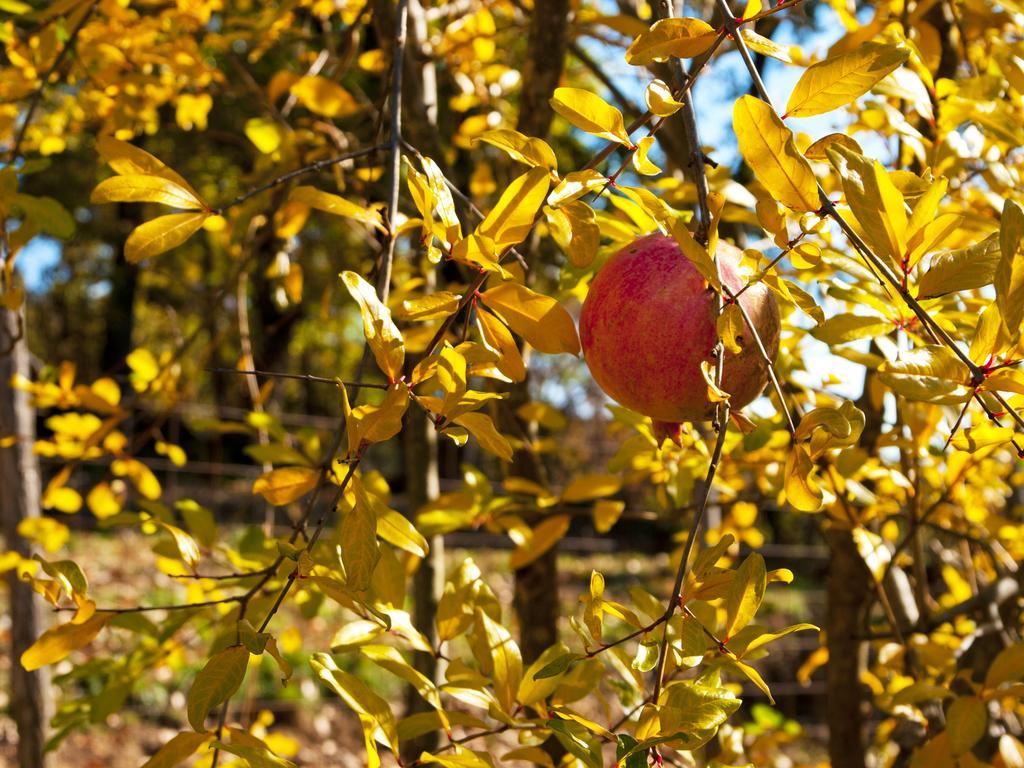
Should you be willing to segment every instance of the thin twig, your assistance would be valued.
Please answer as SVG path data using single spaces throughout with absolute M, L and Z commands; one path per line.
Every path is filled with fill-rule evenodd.
M 346 381 L 307 374 L 298 374 L 250 369 L 248 370 L 240 370 L 231 368 L 215 367 L 206 369 L 208 372 L 222 374 L 247 375 L 268 377 L 299 380 L 311 383 L 319 383 L 337 386 L 341 384 L 350 389 L 369 388 L 387 390 L 389 385 L 380 383 L 370 383 L 358 381 Z

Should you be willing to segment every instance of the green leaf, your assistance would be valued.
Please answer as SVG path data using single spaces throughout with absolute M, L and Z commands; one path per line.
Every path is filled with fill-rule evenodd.
M 567 671 L 574 662 L 579 660 L 584 657 L 578 654 L 565 652 L 550 661 L 538 670 L 533 673 L 533 679 L 537 680 L 555 677 L 560 675 Z
M 75 228 L 75 220 L 60 202 L 51 197 L 22 194 L 14 194 L 10 201 L 21 210 L 28 219 L 43 231 L 61 239 L 67 239 L 73 235 Z
M 850 103 L 865 93 L 886 76 L 908 60 L 909 50 L 892 45 L 870 42 L 861 44 L 851 52 L 831 57 L 806 69 L 794 87 L 787 105 L 786 117 L 807 117 L 825 113 Z
M 947 711 L 946 716 L 946 729 L 953 754 L 957 756 L 962 755 L 969 751 L 986 733 L 988 717 L 985 702 L 975 696 L 964 696 L 954 700 Z
M 772 197 L 780 203 L 796 211 L 816 211 L 820 206 L 815 176 L 808 162 L 796 148 L 791 131 L 783 124 L 770 105 L 750 95 L 745 95 L 736 101 L 733 112 L 733 124 L 741 154 L 756 176 Z
M 210 733 L 181 732 L 177 734 L 168 741 L 143 764 L 142 768 L 173 768 L 183 762 L 198 750 L 201 746 L 212 738 Z
M 210 658 L 202 670 L 196 676 L 187 696 L 187 714 L 190 723 L 197 732 L 205 732 L 205 721 L 210 711 L 230 698 L 240 686 L 245 676 L 249 658 L 249 651 L 244 645 L 233 645 L 219 652 Z

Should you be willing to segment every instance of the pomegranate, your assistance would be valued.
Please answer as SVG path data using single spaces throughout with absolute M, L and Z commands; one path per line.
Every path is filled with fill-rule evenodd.
M 593 280 L 580 317 L 580 337 L 584 355 L 595 381 L 613 400 L 653 419 L 658 436 L 677 436 L 680 423 L 712 419 L 716 408 L 707 398 L 707 386 L 701 371 L 701 361 L 713 362 L 713 350 L 717 342 L 716 319 L 717 297 L 672 237 L 655 234 L 637 240 L 613 255 Z M 738 339 L 742 351 L 725 355 L 722 389 L 729 393 L 731 408 L 739 409 L 758 397 L 768 382 L 768 367 L 749 332 Z M 758 283 L 743 292 L 739 299 L 772 359 L 778 351 L 780 321 L 777 303 L 767 287 Z M 738 270 L 741 253 L 736 247 L 720 241 L 716 250 L 722 282 L 736 293 L 747 283 Z

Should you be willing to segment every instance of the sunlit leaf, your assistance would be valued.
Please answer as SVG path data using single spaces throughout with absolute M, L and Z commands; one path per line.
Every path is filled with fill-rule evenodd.
M 529 234 L 538 211 L 546 198 L 550 185 L 549 175 L 544 168 L 534 168 L 511 182 L 493 208 L 477 229 L 478 234 L 491 239 L 499 251 L 523 241 Z
M 621 112 L 590 91 L 568 87 L 555 88 L 554 94 L 550 101 L 552 108 L 579 129 L 607 140 L 620 143 L 628 147 L 633 146 L 626 129 Z
M 756 176 L 775 200 L 796 211 L 814 211 L 820 207 L 815 177 L 808 162 L 795 147 L 792 133 L 777 116 L 771 106 L 753 96 L 745 95 L 736 101 L 733 112 L 733 125 L 741 154 Z
M 358 302 L 361 311 L 364 333 L 367 342 L 370 346 L 379 367 L 392 382 L 401 377 L 405 354 L 404 339 L 393 320 L 389 309 L 382 304 L 373 287 L 355 272 L 347 271 L 340 276 L 351 296 Z
M 184 210 L 203 210 L 208 207 L 191 191 L 165 178 L 157 176 L 131 175 L 119 175 L 106 179 L 94 188 L 90 196 L 90 202 L 95 203 L 122 202 L 153 202 Z
M 27 649 L 21 654 L 20 661 L 25 670 L 32 671 L 57 662 L 67 657 L 71 652 L 87 645 L 94 639 L 106 623 L 112 619 L 115 614 L 100 611 L 84 622 L 78 623 L 74 621 L 59 625 L 46 631 Z
M 125 258 L 131 262 L 137 262 L 150 257 L 158 255 L 174 248 L 183 243 L 201 227 L 210 214 L 203 212 L 165 215 L 146 222 L 135 228 L 126 239 L 124 250 Z
M 637 66 L 645 66 L 655 61 L 663 61 L 671 57 L 688 58 L 698 56 L 706 51 L 714 44 L 717 34 L 713 28 L 703 20 L 695 18 L 668 18 L 657 21 L 649 30 L 642 33 L 633 41 L 626 53 L 627 63 Z
M 539 351 L 550 354 L 566 353 L 576 355 L 579 351 L 579 341 L 573 319 L 560 303 L 549 297 L 537 293 L 517 283 L 507 282 L 483 292 L 481 299 L 486 306 L 496 312 L 511 328 Z
M 807 117 L 824 113 L 848 104 L 869 90 L 884 77 L 907 61 L 909 54 L 908 50 L 887 44 L 867 42 L 858 46 L 856 50 L 829 58 L 808 68 L 794 87 L 787 105 L 787 116 L 798 117 Z
M 285 467 L 269 471 L 255 480 L 251 492 L 261 495 L 270 503 L 276 506 L 282 506 L 290 503 L 300 498 L 316 486 L 320 471 L 307 467 Z

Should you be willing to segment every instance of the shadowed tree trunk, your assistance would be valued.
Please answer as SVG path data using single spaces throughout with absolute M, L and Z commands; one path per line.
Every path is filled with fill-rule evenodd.
M 9 384 L 14 374 L 29 376 L 29 356 L 27 344 L 16 314 L 0 308 L 0 350 L 9 350 L 12 340 L 22 334 L 9 353 L 0 358 L 0 439 L 16 435 L 17 443 L 0 449 L 0 513 L 6 547 L 26 558 L 32 556 L 27 542 L 16 533 L 21 520 L 39 515 L 40 480 L 37 460 L 32 450 L 35 435 L 34 412 L 26 393 L 14 390 Z M 20 666 L 19 658 L 41 632 L 41 612 L 38 599 L 30 586 L 18 578 L 16 569 L 6 574 L 10 598 L 11 636 L 11 690 L 10 711 L 18 730 L 18 765 L 22 768 L 44 768 L 50 763 L 44 754 L 47 728 L 52 709 L 48 667 L 29 673 Z
M 525 61 L 523 67 L 523 83 L 517 129 L 528 136 L 545 138 L 553 115 L 549 100 L 562 75 L 565 54 L 569 7 L 569 0 L 535 0 L 531 21 Z M 515 606 L 520 628 L 520 643 L 524 661 L 529 664 L 558 639 L 559 600 L 558 593 L 557 548 L 553 548 L 515 573 Z M 530 400 L 528 373 L 526 379 L 513 385 L 508 399 L 499 403 L 499 427 L 503 432 L 516 436 L 527 437 L 529 426 L 515 414 L 517 408 Z M 520 449 L 515 454 L 509 473 L 542 483 L 543 474 L 538 457 L 531 451 Z
M 860 642 L 858 638 L 862 613 L 868 590 L 867 573 L 849 529 L 834 527 L 827 532 L 830 555 L 827 595 L 826 633 L 828 638 L 829 658 L 826 668 L 826 718 L 829 729 L 829 750 L 832 768 L 864 768 L 865 754 L 862 735 L 863 725 L 861 684 L 860 679 Z

